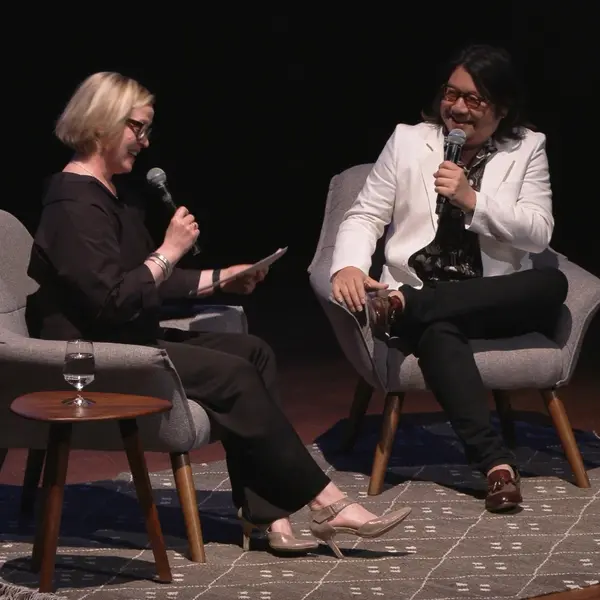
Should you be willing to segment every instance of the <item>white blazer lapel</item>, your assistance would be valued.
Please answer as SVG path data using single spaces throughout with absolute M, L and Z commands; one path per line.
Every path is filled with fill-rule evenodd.
M 444 138 L 441 128 L 436 128 L 429 134 L 425 140 L 425 144 L 426 148 L 424 156 L 420 163 L 422 180 L 428 197 L 431 212 L 432 224 L 435 230 L 437 226 L 436 204 L 437 196 L 435 189 L 435 181 L 433 175 L 438 169 L 444 158 L 444 152 L 443 148 Z
M 512 153 L 513 147 L 512 142 L 498 144 L 498 151 L 491 157 L 486 166 L 483 178 L 481 184 L 481 192 L 489 196 L 493 197 L 502 183 L 510 179 L 510 174 L 515 164 L 515 160 Z
M 432 131 L 425 139 L 426 151 L 420 163 L 422 180 L 427 194 L 431 211 L 432 223 L 437 226 L 436 204 L 437 198 L 433 176 L 444 159 L 443 149 L 444 137 L 441 128 Z M 510 179 L 510 173 L 515 163 L 512 151 L 514 150 L 514 142 L 498 143 L 498 151 L 489 161 L 486 167 L 480 191 L 493 197 L 501 184 Z

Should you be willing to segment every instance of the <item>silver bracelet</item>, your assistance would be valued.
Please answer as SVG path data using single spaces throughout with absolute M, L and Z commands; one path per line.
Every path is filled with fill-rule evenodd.
M 168 272 L 163 262 L 162 262 L 157 258 L 153 256 L 148 256 L 147 260 L 155 264 L 160 268 L 164 278 L 166 279 L 168 276 Z
M 172 271 L 172 266 L 169 260 L 161 254 L 157 252 L 154 252 L 149 255 L 148 259 L 157 259 L 161 263 L 164 268 L 165 276 L 169 276 Z

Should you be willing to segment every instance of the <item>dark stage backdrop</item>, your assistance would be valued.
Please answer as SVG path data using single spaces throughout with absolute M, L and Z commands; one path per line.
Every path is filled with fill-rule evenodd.
M 70 155 L 53 139 L 52 124 L 79 81 L 97 70 L 116 70 L 140 79 L 157 95 L 157 112 L 151 148 L 139 158 L 134 175 L 143 187 L 146 170 L 156 165 L 165 169 L 175 201 L 193 209 L 201 225 L 203 253 L 197 264 L 220 265 L 257 259 L 278 247 L 289 244 L 289 253 L 274 269 L 266 289 L 283 291 L 291 296 L 307 288 L 306 270 L 317 243 L 329 178 L 353 164 L 374 161 L 398 122 L 417 122 L 421 107 L 429 102 L 438 84 L 437 67 L 457 49 L 470 41 L 502 44 L 514 53 L 528 86 L 531 118 L 547 136 L 555 195 L 556 232 L 553 246 L 598 274 L 597 219 L 588 212 L 598 201 L 598 192 L 588 184 L 597 167 L 593 153 L 570 150 L 575 132 L 590 129 L 589 116 L 598 112 L 592 90 L 597 52 L 581 28 L 592 17 L 567 15 L 547 3 L 419 3 L 393 11 L 377 3 L 325 14 L 313 8 L 278 12 L 255 11 L 227 6 L 215 9 L 208 4 L 166 15 L 164 5 L 137 17 L 110 11 L 101 18 L 76 14 L 71 26 L 59 15 L 61 23 L 15 23 L 18 42 L 7 44 L 5 60 L 4 110 L 6 207 L 20 217 L 33 230 L 37 221 L 43 177 L 61 168 Z M 155 232 L 163 231 L 168 217 L 155 199 L 150 199 L 150 222 Z

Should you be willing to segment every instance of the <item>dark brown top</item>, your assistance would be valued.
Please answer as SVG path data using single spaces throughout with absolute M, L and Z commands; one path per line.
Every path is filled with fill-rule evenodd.
M 434 285 L 439 281 L 454 281 L 483 277 L 483 268 L 478 234 L 465 228 L 465 215 L 461 209 L 454 206 L 449 202 L 445 202 L 442 212 L 439 216 L 438 226 L 434 240 L 427 246 L 411 256 L 408 263 L 415 271 L 425 285 Z M 477 154 L 468 166 L 459 162 L 471 186 L 475 191 L 479 191 L 487 162 L 498 149 L 491 138 Z
M 45 193 L 41 218 L 34 241 L 28 274 L 40 285 L 40 290 L 28 299 L 27 319 L 31 336 L 47 339 L 66 339 L 83 338 L 93 341 L 107 341 L 129 343 L 154 343 L 159 335 L 159 309 L 162 300 L 189 297 L 194 294 L 199 282 L 200 271 L 176 268 L 170 278 L 157 289 L 152 274 L 143 262 L 156 247 L 145 225 L 143 204 L 135 198 L 124 196 L 119 189 L 119 197 L 115 196 L 94 177 L 70 173 L 57 173 L 51 177 Z

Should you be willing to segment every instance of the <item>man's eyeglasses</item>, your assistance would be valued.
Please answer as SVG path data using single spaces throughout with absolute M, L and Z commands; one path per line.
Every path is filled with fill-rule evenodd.
M 458 101 L 459 98 L 463 98 L 466 106 L 470 109 L 478 109 L 483 104 L 487 104 L 486 99 L 474 93 L 464 93 L 450 85 L 446 84 L 442 86 L 442 98 L 446 101 L 454 103 Z
M 133 119 L 127 119 L 126 122 L 127 126 L 132 130 L 138 141 L 142 141 L 145 139 L 149 138 L 152 130 L 152 126 L 150 124 L 141 122 Z

